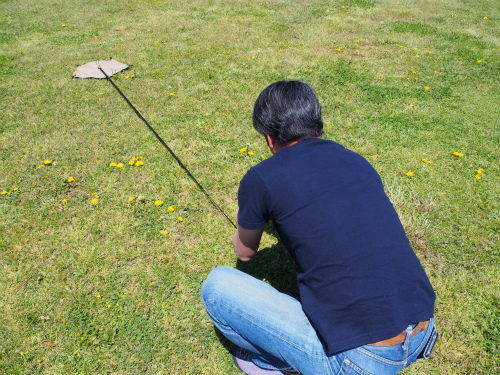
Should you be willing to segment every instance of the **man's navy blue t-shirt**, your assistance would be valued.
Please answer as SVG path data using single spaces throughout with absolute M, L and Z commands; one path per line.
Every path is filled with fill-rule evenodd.
M 389 338 L 403 332 L 408 325 L 433 317 L 435 293 L 418 259 L 412 249 L 396 211 L 386 195 L 379 174 L 363 157 L 334 142 L 321 139 L 311 139 L 280 149 L 277 153 L 250 169 L 241 181 L 238 194 L 239 209 L 238 225 L 246 229 L 261 229 L 271 218 L 284 244 L 299 267 L 298 282 L 302 307 L 323 343 L 327 353 L 332 354 Z

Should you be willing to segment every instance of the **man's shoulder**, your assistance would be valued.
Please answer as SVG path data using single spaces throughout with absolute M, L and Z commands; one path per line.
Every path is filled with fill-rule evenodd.
M 330 140 L 322 139 L 312 139 L 302 141 L 290 146 L 280 149 L 277 153 L 253 166 L 248 170 L 247 174 L 253 174 L 264 180 L 270 175 L 275 179 L 284 174 L 289 174 L 299 169 L 317 168 L 322 169 L 326 167 L 335 169 L 337 164 L 348 165 L 356 165 L 369 164 L 363 156 L 354 151 L 347 148 L 339 143 Z

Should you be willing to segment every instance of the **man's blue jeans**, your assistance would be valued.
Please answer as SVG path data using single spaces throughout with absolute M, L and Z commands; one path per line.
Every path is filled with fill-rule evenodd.
M 328 356 L 325 352 L 321 342 L 302 309 L 299 301 L 278 291 L 266 283 L 233 268 L 221 266 L 211 272 L 201 288 L 202 300 L 209 315 L 216 326 L 231 342 L 248 350 L 254 363 L 266 369 L 287 369 L 291 367 L 305 375 L 323 375 L 354 374 L 371 375 L 396 374 L 411 363 L 415 362 L 427 343 L 434 323 L 432 318 L 427 329 L 410 338 L 413 325 L 407 328 L 406 341 L 402 344 L 385 347 L 371 346 L 367 345 L 334 355 Z

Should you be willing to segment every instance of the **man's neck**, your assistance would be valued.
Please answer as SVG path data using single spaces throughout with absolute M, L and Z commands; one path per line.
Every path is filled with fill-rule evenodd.
M 272 136 L 268 135 L 266 135 L 266 137 L 268 144 L 270 150 L 273 155 L 281 149 L 284 148 L 294 145 L 300 142 L 301 140 L 294 141 L 286 144 L 282 145 L 277 144 Z M 322 139 L 322 135 L 314 138 L 312 139 Z

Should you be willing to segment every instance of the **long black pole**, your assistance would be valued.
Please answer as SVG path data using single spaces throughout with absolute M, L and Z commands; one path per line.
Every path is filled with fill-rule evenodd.
M 220 211 L 233 226 L 234 228 L 238 228 L 234 223 L 226 214 L 218 204 L 214 201 L 206 190 L 196 179 L 182 162 L 170 148 L 163 140 L 154 129 L 146 120 L 128 99 L 116 85 L 106 73 L 100 66 L 98 66 L 99 70 L 104 74 L 106 78 L 113 86 L 123 98 L 127 103 L 134 111 L 138 117 L 142 120 L 153 133 L 160 142 L 170 153 L 178 163 L 186 172 L 196 184 L 200 189 L 207 197 L 210 202 Z

